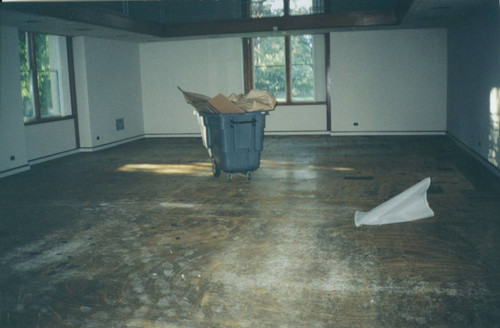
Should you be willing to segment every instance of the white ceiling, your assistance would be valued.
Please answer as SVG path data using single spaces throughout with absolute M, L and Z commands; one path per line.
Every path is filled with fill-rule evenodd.
M 5 8 L 0 7 L 0 25 L 4 25 L 15 26 L 22 30 L 37 31 L 52 34 L 74 36 L 88 36 L 135 42 L 152 42 L 165 40 L 164 38 L 94 25 L 62 19 L 23 13 L 5 10 Z M 498 0 L 413 0 L 412 4 L 401 23 L 396 28 L 415 28 L 445 27 L 459 22 L 472 13 L 483 6 L 495 4 L 494 6 L 498 7 Z M 387 28 L 395 28 L 394 26 Z

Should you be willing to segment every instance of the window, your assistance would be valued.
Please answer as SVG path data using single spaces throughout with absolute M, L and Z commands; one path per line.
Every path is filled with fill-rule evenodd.
M 24 122 L 28 123 L 52 120 L 71 115 L 70 106 L 67 105 L 67 95 L 69 88 L 68 76 L 62 76 L 61 72 L 67 72 L 67 64 L 66 49 L 65 38 L 51 35 L 19 31 L 19 44 L 20 66 L 22 100 L 23 108 Z
M 325 36 L 321 34 L 317 35 L 306 34 L 274 37 L 258 37 L 244 40 L 246 92 L 253 88 L 269 91 L 281 103 L 302 103 L 325 102 L 326 97 L 325 62 L 325 51 L 324 42 Z
M 273 17 L 280 16 L 284 16 L 284 4 L 283 0 L 250 0 L 250 6 L 251 18 Z
M 324 2 L 323 0 L 249 0 L 250 8 L 250 18 L 275 17 L 294 15 L 306 15 L 323 12 Z
M 311 14 L 313 10 L 313 0 L 290 0 L 290 15 L 304 15 Z

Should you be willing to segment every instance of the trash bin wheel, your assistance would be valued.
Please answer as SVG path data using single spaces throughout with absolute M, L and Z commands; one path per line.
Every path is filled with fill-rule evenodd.
M 249 171 L 247 173 L 247 180 L 250 181 L 252 180 L 252 173 L 253 172 Z
M 228 173 L 227 180 L 228 182 L 232 182 L 232 174 L 230 173 Z
M 212 172 L 214 176 L 215 177 L 219 177 L 221 172 L 220 168 L 219 167 L 215 161 L 215 159 L 212 159 Z

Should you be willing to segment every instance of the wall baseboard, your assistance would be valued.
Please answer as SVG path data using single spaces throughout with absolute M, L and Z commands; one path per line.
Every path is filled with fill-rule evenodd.
M 446 135 L 446 131 L 385 131 L 363 132 L 337 132 L 333 131 L 329 133 L 332 136 L 442 136 Z
M 37 164 L 56 159 L 71 155 L 77 153 L 79 153 L 79 149 L 73 149 L 71 150 L 65 151 L 58 153 L 29 160 L 28 161 L 30 165 L 34 165 Z
M 119 140 L 101 145 L 93 147 L 80 147 L 80 152 L 91 152 L 98 151 L 110 148 L 130 142 L 142 139 L 144 138 L 144 135 L 139 135 L 137 136 Z
M 273 136 L 273 135 L 278 136 L 284 136 L 291 135 L 289 136 L 296 135 L 305 135 L 303 136 L 310 135 L 329 135 L 331 134 L 327 131 L 285 131 L 270 131 L 268 132 L 264 131 L 265 136 L 266 135 Z
M 456 137 L 449 133 L 445 134 L 456 144 L 462 149 L 468 153 L 489 170 L 498 177 L 500 177 L 500 168 L 499 168 L 495 166 L 485 158 L 478 153 L 470 147 Z
M 157 133 L 159 134 L 154 133 L 156 134 L 145 134 L 145 138 L 168 138 L 187 137 L 196 137 L 201 138 L 201 133 L 195 133 L 177 134 L 163 134 Z
M 0 172 L 0 178 L 3 178 L 8 176 L 13 175 L 30 170 L 30 165 L 28 164 L 25 165 L 13 168 L 6 170 Z

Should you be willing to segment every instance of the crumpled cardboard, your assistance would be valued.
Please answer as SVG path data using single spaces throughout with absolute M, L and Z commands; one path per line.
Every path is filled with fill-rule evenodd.
M 275 109 L 276 103 L 276 99 L 268 92 L 261 90 L 252 90 L 245 95 L 237 95 L 233 94 L 228 97 L 220 94 L 212 98 L 199 94 L 185 91 L 178 87 L 178 89 L 182 92 L 187 103 L 192 105 L 198 112 L 219 113 L 240 113 L 260 111 L 271 111 Z
M 252 89 L 250 92 L 245 95 L 238 95 L 232 94 L 229 98 L 233 103 L 237 104 L 238 107 L 241 108 L 247 112 L 262 111 L 270 111 L 274 110 L 277 102 L 276 100 L 269 92 L 261 90 L 256 90 Z

